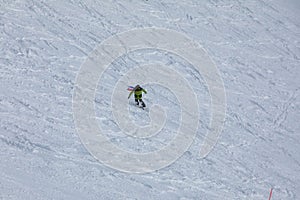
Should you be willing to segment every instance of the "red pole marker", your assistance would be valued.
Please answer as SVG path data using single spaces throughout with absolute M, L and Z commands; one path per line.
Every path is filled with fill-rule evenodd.
M 271 200 L 273 188 L 271 188 L 269 198 L 268 200 Z

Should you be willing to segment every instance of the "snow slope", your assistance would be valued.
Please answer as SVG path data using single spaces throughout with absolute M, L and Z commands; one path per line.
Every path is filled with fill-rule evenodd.
M 173 1 L 140 1 L 44 0 L 0 0 L 0 70 L 1 76 L 0 93 L 0 199 L 209 199 L 267 199 L 271 188 L 274 188 L 273 199 L 300 199 L 300 194 L 300 122 L 300 85 L 300 40 L 299 4 L 294 1 L 268 0 L 241 1 L 237 0 Z M 104 40 L 114 34 L 142 27 L 159 27 L 171 29 L 185 34 L 203 46 L 214 61 L 220 71 L 224 84 L 227 98 L 226 119 L 221 137 L 212 152 L 204 159 L 199 158 L 199 149 L 209 124 L 210 106 L 210 96 L 202 77 L 194 72 L 191 66 L 179 57 L 169 53 L 152 50 L 133 52 L 118 59 L 106 73 L 106 78 L 100 80 L 95 98 L 97 118 L 113 142 L 125 149 L 138 152 L 147 152 L 161 148 L 173 137 L 172 130 L 177 128 L 180 108 L 175 96 L 165 88 L 154 84 L 144 85 L 148 92 L 145 101 L 149 106 L 158 103 L 165 107 L 168 118 L 163 132 L 148 140 L 133 140 L 120 134 L 108 107 L 113 86 L 122 74 L 134 66 L 150 63 L 162 63 L 166 65 L 174 65 L 189 80 L 200 102 L 200 127 L 194 142 L 187 152 L 170 166 L 152 173 L 140 174 L 123 173 L 99 163 L 84 147 L 76 131 L 73 118 L 72 99 L 77 74 L 81 65 L 90 53 Z M 130 116 L 139 124 L 147 124 L 149 120 L 148 116 L 132 107 Z

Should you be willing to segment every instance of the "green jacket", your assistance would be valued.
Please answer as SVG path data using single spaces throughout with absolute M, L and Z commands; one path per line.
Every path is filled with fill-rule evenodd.
M 143 93 L 147 94 L 147 91 L 140 87 L 138 88 L 134 88 L 130 93 L 128 97 L 129 99 L 134 92 L 135 98 L 140 99 L 142 98 L 142 93 L 145 92 Z

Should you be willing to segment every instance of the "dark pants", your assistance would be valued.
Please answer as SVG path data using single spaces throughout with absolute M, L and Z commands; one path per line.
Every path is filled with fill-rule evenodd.
M 135 95 L 135 101 L 138 106 L 140 101 L 142 105 L 144 107 L 146 107 L 146 106 L 142 99 L 142 95 Z

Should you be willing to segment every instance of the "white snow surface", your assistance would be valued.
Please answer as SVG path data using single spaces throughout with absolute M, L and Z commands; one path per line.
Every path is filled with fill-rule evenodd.
M 300 4 L 295 0 L 255 0 L 251 1 L 231 0 L 189 0 L 176 1 L 132 0 L 128 1 L 56 0 L 0 0 L 0 168 L 0 199 L 8 200 L 68 199 L 77 200 L 88 199 L 183 199 L 215 200 L 226 199 L 268 199 L 270 189 L 273 188 L 273 199 L 292 200 L 300 199 L 300 46 Z M 83 145 L 77 133 L 73 118 L 72 99 L 77 74 L 81 65 L 90 53 L 103 41 L 112 35 L 133 29 L 155 27 L 171 29 L 183 33 L 201 45 L 208 53 L 218 68 L 224 83 L 227 100 L 226 117 L 222 133 L 215 147 L 205 159 L 199 158 L 199 149 L 209 125 L 210 113 L 210 99 L 209 92 L 202 77 L 185 60 L 171 53 L 148 49 L 130 53 L 121 57 L 113 63 L 99 82 L 95 97 L 95 110 L 99 123 L 114 143 L 129 151 L 139 152 L 149 152 L 163 147 L 173 136 L 173 131 L 178 128 L 180 106 L 173 93 L 160 85 L 150 84 L 143 85 L 148 92 L 144 99 L 148 106 L 159 104 L 165 108 L 168 116 L 163 131 L 150 139 L 136 140 L 122 135 L 113 119 L 109 104 L 113 87 L 125 72 L 137 66 L 152 63 L 158 63 L 175 66 L 190 82 L 199 100 L 200 125 L 194 142 L 187 152 L 171 165 L 151 173 L 139 174 L 124 173 L 106 166 L 95 159 Z M 149 123 L 148 113 L 132 106 L 129 113 L 132 120 L 141 125 Z

